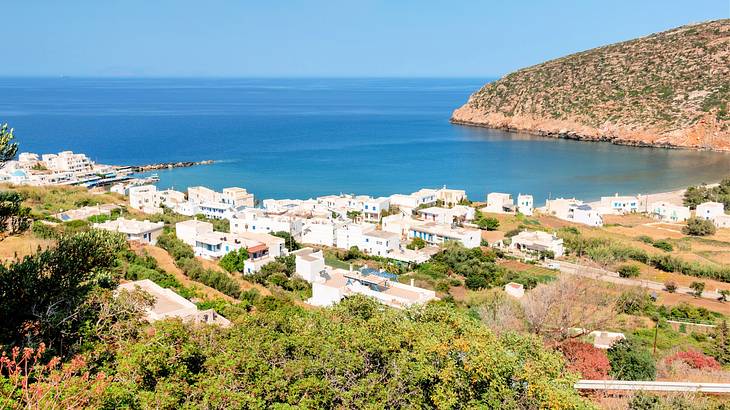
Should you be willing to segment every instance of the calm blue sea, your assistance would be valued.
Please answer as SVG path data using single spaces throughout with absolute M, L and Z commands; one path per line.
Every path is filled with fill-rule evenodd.
M 324 194 L 346 192 L 382 195 L 444 185 L 466 189 L 472 199 L 482 199 L 488 191 L 532 193 L 539 204 L 548 196 L 567 195 L 590 199 L 616 192 L 631 193 L 663 191 L 702 182 L 713 182 L 730 174 L 730 154 L 614 146 L 610 144 L 566 141 L 452 125 L 448 121 L 451 111 L 466 101 L 468 95 L 490 79 L 29 79 L 4 78 L 0 80 L 0 122 L 8 122 L 14 128 L 22 150 L 41 153 L 68 150 L 87 153 L 98 162 L 114 164 L 139 164 L 184 160 L 217 159 L 214 165 L 158 172 L 161 186 L 182 189 L 192 185 L 204 185 L 218 189 L 228 186 L 243 186 L 260 198 L 306 198 Z

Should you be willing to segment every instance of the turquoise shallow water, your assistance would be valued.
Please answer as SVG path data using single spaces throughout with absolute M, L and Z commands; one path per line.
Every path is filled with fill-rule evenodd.
M 206 185 L 217 189 L 232 185 L 245 187 L 259 198 L 305 198 L 323 194 L 349 192 L 382 195 L 444 185 L 466 189 L 473 199 L 482 199 L 487 192 L 496 191 L 532 193 L 539 204 L 548 196 L 572 195 L 589 200 L 615 192 L 632 193 L 664 191 L 702 182 L 713 182 L 730 175 L 730 155 L 720 153 L 624 147 L 603 143 L 590 143 L 551 139 L 449 124 L 449 114 L 488 79 L 30 79 L 0 78 L 0 119 L 14 126 L 22 151 L 51 152 L 68 149 L 86 153 L 100 163 L 137 164 L 168 161 L 214 159 L 218 164 L 159 172 L 160 186 L 182 189 L 191 185 Z

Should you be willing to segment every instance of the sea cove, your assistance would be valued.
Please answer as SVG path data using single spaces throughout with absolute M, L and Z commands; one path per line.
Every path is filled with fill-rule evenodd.
M 632 194 L 665 191 L 703 182 L 714 182 L 730 174 L 730 155 L 712 152 L 623 147 L 604 143 L 584 143 L 449 124 L 450 112 L 486 79 L 26 79 L 0 78 L 0 119 L 16 127 L 24 151 L 55 152 L 68 149 L 86 153 L 96 162 L 135 165 L 159 162 L 216 159 L 216 164 L 159 171 L 160 186 L 181 189 L 198 184 L 217 189 L 232 185 L 245 187 L 259 198 L 303 198 L 342 192 L 382 195 L 444 185 L 465 189 L 472 199 L 483 199 L 487 192 L 496 191 L 533 193 L 538 204 L 548 196 L 574 196 L 588 200 L 616 192 Z

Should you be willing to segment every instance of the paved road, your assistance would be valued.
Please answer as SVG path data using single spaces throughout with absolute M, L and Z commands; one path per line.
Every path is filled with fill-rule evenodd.
M 659 291 L 664 291 L 664 284 L 652 281 L 637 279 L 621 278 L 618 273 L 598 268 L 589 267 L 568 262 L 549 260 L 548 263 L 556 263 L 560 265 L 560 271 L 563 273 L 581 276 L 612 283 L 629 286 L 639 286 L 650 290 Z M 702 293 L 702 298 L 717 300 L 721 295 L 714 291 L 707 290 Z M 690 288 L 678 285 L 676 293 L 687 294 L 692 294 L 693 292 Z

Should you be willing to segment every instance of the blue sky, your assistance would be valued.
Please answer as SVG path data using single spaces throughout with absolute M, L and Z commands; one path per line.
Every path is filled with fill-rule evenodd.
M 133 0 L 23 1 L 2 0 L 0 34 L 3 63 L 0 67 L 0 75 L 56 76 L 388 76 L 493 77 L 552 58 L 606 44 L 629 39 L 693 22 L 730 17 L 730 0 L 630 0 L 480 1 L 382 0 L 378 1 L 322 0 L 290 0 L 259 1 L 233 0 Z

